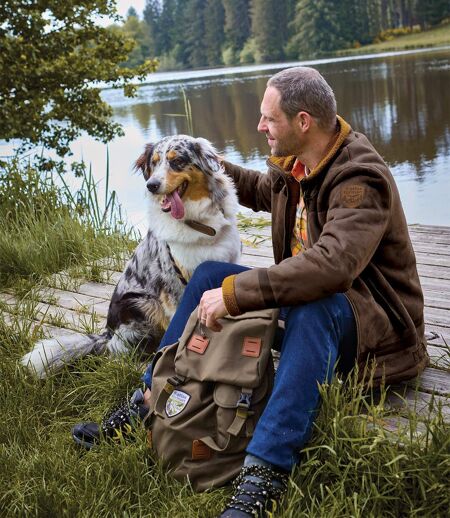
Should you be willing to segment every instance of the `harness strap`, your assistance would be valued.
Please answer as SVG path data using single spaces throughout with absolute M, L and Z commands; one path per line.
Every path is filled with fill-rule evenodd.
M 174 258 L 171 252 L 169 245 L 166 243 L 168 254 L 171 261 L 173 267 L 176 273 L 176 274 L 180 281 L 183 285 L 187 285 L 187 281 L 180 269 L 176 263 Z

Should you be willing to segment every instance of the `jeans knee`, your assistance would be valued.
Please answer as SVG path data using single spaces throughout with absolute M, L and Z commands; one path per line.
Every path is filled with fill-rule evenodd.
M 205 261 L 196 267 L 191 278 L 190 283 L 197 285 L 209 286 L 216 276 L 216 272 L 220 271 L 220 267 L 223 263 L 216 261 Z
M 288 315 L 288 319 L 295 322 L 298 325 L 306 325 L 310 326 L 322 324 L 328 321 L 335 319 L 339 313 L 343 303 L 346 303 L 345 296 L 341 294 L 336 294 L 331 296 L 305 304 L 299 306 L 295 306 L 291 308 Z

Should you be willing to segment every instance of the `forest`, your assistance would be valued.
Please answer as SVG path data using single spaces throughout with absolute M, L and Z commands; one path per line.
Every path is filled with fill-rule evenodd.
M 141 19 L 134 8 L 130 8 L 122 25 L 116 24 L 111 28 L 134 39 L 136 44 L 124 66 L 132 67 L 144 63 L 146 59 L 158 57 L 161 69 L 182 69 L 286 61 L 328 55 L 336 50 L 351 49 L 404 34 L 421 31 L 437 25 L 450 16 L 450 0 L 208 0 L 147 0 Z

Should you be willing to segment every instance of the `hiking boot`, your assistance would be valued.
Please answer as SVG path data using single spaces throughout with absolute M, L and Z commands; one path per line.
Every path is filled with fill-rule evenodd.
M 251 464 L 242 468 L 240 473 L 234 483 L 234 495 L 226 508 L 219 518 L 248 518 L 250 517 L 261 518 L 266 516 L 266 511 L 270 513 L 275 511 L 280 500 L 287 489 L 288 474 L 279 472 L 269 467 L 255 464 Z
M 148 408 L 144 403 L 144 395 L 142 389 L 137 389 L 130 398 L 126 398 L 108 412 L 102 420 L 101 425 L 93 422 L 79 423 L 72 428 L 72 436 L 74 441 L 79 445 L 89 450 L 100 442 L 102 438 L 111 439 L 130 436 L 148 412 Z

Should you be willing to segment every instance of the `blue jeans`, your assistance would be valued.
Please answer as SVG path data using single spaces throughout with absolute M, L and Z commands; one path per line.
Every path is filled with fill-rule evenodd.
M 294 307 L 282 308 L 280 315 L 285 321 L 285 331 L 281 338 L 279 366 L 275 377 L 273 390 L 266 407 L 255 429 L 254 435 L 247 448 L 247 452 L 289 472 L 298 461 L 300 450 L 309 438 L 320 401 L 318 385 L 331 380 L 339 357 L 338 369 L 346 373 L 352 369 L 356 354 L 356 325 L 352 309 L 346 297 L 340 293 L 320 300 Z M 181 335 L 190 315 L 198 304 L 204 292 L 221 286 L 223 279 L 229 275 L 236 274 L 249 269 L 239 265 L 209 261 L 202 264 L 197 268 L 187 286 L 179 306 L 160 344 L 160 348 L 176 342 Z M 144 376 L 145 384 L 151 386 L 151 367 L 149 366 Z

